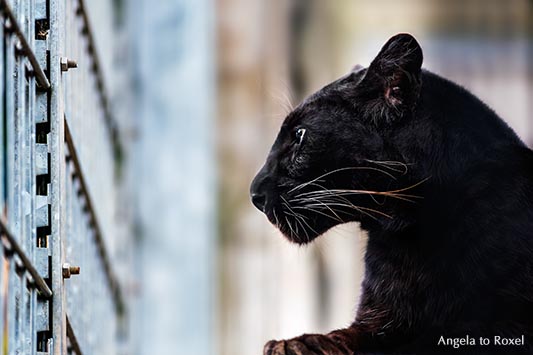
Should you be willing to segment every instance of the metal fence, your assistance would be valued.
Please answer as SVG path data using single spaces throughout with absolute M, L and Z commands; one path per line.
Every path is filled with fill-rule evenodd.
M 102 64 L 86 4 L 83 0 L 0 0 L 0 9 L 2 40 L 0 44 L 0 249 L 0 354 L 117 354 L 120 350 L 120 327 L 127 309 L 123 294 L 124 277 L 117 278 L 117 251 L 131 248 L 126 238 L 116 238 L 118 232 L 125 229 L 117 225 L 118 185 L 122 151 L 118 127 L 109 103 L 107 71 L 109 55 Z

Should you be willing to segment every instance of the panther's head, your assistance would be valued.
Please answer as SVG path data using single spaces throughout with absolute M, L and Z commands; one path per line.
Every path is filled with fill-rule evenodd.
M 300 244 L 307 243 L 337 224 L 353 221 L 358 221 L 368 225 L 398 223 L 396 214 L 400 205 L 410 203 L 418 198 L 412 194 L 412 186 L 421 179 L 410 171 L 410 162 L 406 161 L 390 136 L 392 131 L 412 116 L 419 96 L 421 77 L 422 51 L 416 40 L 409 34 L 399 34 L 390 39 L 384 46 L 368 68 L 358 68 L 308 97 L 286 117 L 264 165 L 252 182 L 250 191 L 253 204 L 267 216 L 289 240 Z

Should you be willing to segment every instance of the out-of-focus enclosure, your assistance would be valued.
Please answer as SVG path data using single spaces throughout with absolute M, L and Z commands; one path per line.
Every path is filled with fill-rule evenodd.
M 334 0 L 0 0 L 0 144 L 0 263 L 0 354 L 132 354 L 259 355 L 266 340 L 335 329 L 349 325 L 355 315 L 363 266 L 365 235 L 356 224 L 339 226 L 309 246 L 301 247 L 289 244 L 249 202 L 249 184 L 266 157 L 285 115 L 304 97 L 350 70 L 356 64 L 367 66 L 386 39 L 399 32 L 411 32 L 423 46 L 425 67 L 465 86 L 501 115 L 531 147 L 533 143 L 532 99 L 532 2 L 527 0 Z

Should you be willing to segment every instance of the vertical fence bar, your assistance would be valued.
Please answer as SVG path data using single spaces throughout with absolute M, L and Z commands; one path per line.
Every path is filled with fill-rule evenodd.
M 5 177 L 6 173 L 5 164 L 5 141 L 4 137 L 6 117 L 5 116 L 5 83 L 6 77 L 5 68 L 6 64 L 5 59 L 5 44 L 6 38 L 4 29 L 5 25 L 3 18 L 0 18 L 0 72 L 0 215 L 4 216 L 5 198 Z M 4 311 L 4 303 L 6 299 L 5 286 L 4 267 L 6 261 L 4 255 L 5 251 L 2 243 L 0 243 L 0 351 L 4 353 L 4 343 L 6 336 L 5 332 L 7 329 L 4 322 L 5 318 Z
M 36 133 L 35 129 L 36 81 L 35 72 L 43 73 L 34 54 L 35 42 L 33 34 L 35 30 L 34 24 L 35 0 L 23 1 L 10 1 L 0 0 L 0 8 L 2 40 L 0 44 L 1 67 L 0 72 L 0 112 L 1 116 L 0 133 L 0 169 L 1 243 L 0 298 L 2 302 L 0 313 L 0 351 L 4 354 L 35 354 L 37 350 L 36 315 L 38 301 L 36 287 L 47 297 L 51 295 L 50 290 L 34 265 L 36 244 L 36 186 L 35 153 Z M 40 309 L 46 309 L 46 299 L 41 301 L 45 306 Z M 40 79 L 47 82 L 47 78 L 43 76 Z
M 15 70 L 15 42 L 14 37 L 10 34 L 6 39 L 6 103 L 5 107 L 6 117 L 6 138 L 7 164 L 6 168 L 7 180 L 7 205 L 6 212 L 9 225 L 15 227 L 16 225 L 16 210 L 15 197 L 17 193 L 16 188 L 17 167 L 15 161 L 17 145 L 16 144 L 15 125 L 17 118 L 15 114 L 15 104 L 14 102 L 16 93 L 15 88 L 16 71 Z M 19 313 L 16 302 L 17 297 L 17 284 L 15 276 L 14 264 L 13 259 L 8 259 L 7 267 L 7 282 L 6 297 L 8 317 L 7 322 L 7 349 L 16 349 L 18 345 L 18 329 L 17 325 L 19 317 Z M 12 23 L 7 22 L 11 29 Z M 18 230 L 14 228 L 16 235 Z
M 62 48 L 64 28 L 61 21 L 64 13 L 64 1 L 58 0 L 50 0 L 49 4 L 50 20 L 50 60 L 49 77 L 54 86 L 50 96 L 50 140 L 49 144 L 50 154 L 50 168 L 51 182 L 50 186 L 51 220 L 51 266 L 52 291 L 55 295 L 52 306 L 53 355 L 63 355 L 66 351 L 66 330 L 65 303 L 62 272 L 63 256 L 62 234 L 64 233 L 64 215 L 62 206 L 65 202 L 63 191 L 65 187 L 64 178 L 65 167 L 63 138 L 64 134 L 64 127 L 62 93 L 60 59 Z

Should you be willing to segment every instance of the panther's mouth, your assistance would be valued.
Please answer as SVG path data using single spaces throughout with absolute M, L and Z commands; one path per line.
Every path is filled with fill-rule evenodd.
M 348 222 L 348 220 L 341 219 L 338 212 L 318 200 L 309 200 L 313 203 L 306 203 L 304 199 L 291 198 L 287 196 L 279 196 L 279 203 L 264 211 L 265 214 L 271 223 L 280 230 L 280 231 L 289 241 L 299 244 L 305 244 L 309 243 L 324 233 L 335 225 Z
M 320 189 L 307 189 L 294 194 L 279 195 L 279 203 L 264 211 L 271 223 L 275 225 L 289 240 L 299 244 L 307 244 L 334 226 L 355 221 L 360 222 L 379 222 L 385 220 L 392 220 L 393 216 L 385 209 L 388 200 L 403 201 L 410 203 L 414 203 L 417 196 L 404 193 L 406 189 L 402 189 L 387 191 L 376 191 L 356 189 L 324 188 Z
M 299 244 L 305 244 L 309 243 L 325 232 L 317 226 L 317 221 L 312 219 L 308 216 L 299 213 L 287 207 L 282 207 L 278 206 L 277 208 L 273 208 L 270 212 L 265 213 L 269 221 L 290 241 Z
M 257 208 L 264 212 L 270 222 L 280 230 L 290 241 L 300 244 L 307 244 L 334 226 L 355 221 L 370 226 L 375 223 L 383 224 L 385 220 L 392 221 L 394 208 L 399 202 L 415 204 L 423 197 L 412 194 L 411 190 L 425 182 L 428 178 L 423 179 L 413 184 L 407 184 L 402 187 L 396 187 L 391 183 L 396 181 L 396 186 L 401 186 L 398 179 L 407 173 L 407 165 L 399 162 L 384 162 L 370 161 L 378 167 L 366 166 L 347 167 L 331 170 L 313 179 L 290 188 L 269 182 L 268 188 L 258 189 L 252 189 L 252 201 Z M 385 177 L 387 183 L 386 188 L 377 188 L 371 189 L 354 186 L 354 171 Z M 368 178 L 364 181 L 373 181 Z

